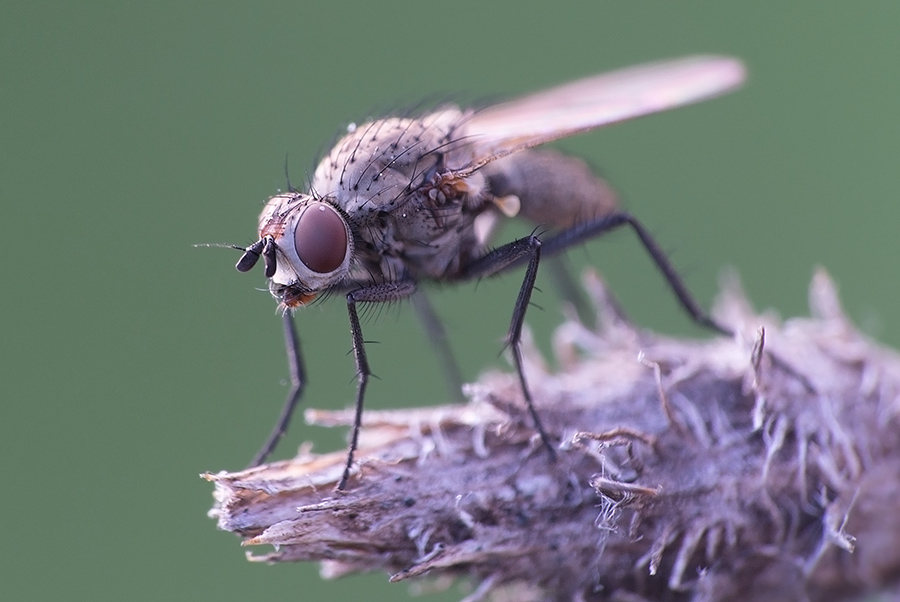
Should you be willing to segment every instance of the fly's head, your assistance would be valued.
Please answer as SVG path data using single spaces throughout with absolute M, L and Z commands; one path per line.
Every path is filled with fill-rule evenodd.
M 235 269 L 242 272 L 250 271 L 262 256 L 271 292 L 285 308 L 294 308 L 310 303 L 319 292 L 342 282 L 349 274 L 353 240 L 346 217 L 338 208 L 327 200 L 295 192 L 291 192 L 270 197 L 259 218 L 259 240 L 246 248 Z

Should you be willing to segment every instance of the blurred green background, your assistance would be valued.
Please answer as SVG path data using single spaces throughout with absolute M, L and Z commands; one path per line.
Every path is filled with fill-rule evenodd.
M 751 76 L 746 89 L 722 99 L 600 131 L 560 144 L 597 164 L 672 255 L 703 304 L 710 304 L 723 268 L 735 267 L 757 307 L 772 307 L 785 316 L 806 313 L 806 285 L 815 266 L 824 265 L 836 278 L 850 316 L 869 333 L 895 347 L 900 343 L 900 279 L 897 272 L 900 172 L 899 2 L 728 3 L 482 2 L 427 3 L 163 2 L 5 3 L 0 8 L 0 110 L 3 272 L 0 452 L 2 471 L 0 597 L 5 600 L 394 600 L 408 597 L 409 587 L 376 575 L 322 583 L 314 565 L 274 566 L 248 564 L 237 540 L 206 517 L 212 489 L 197 473 L 243 467 L 268 433 L 283 400 L 286 371 L 278 319 L 260 269 L 244 276 L 233 271 L 237 251 L 191 247 L 195 242 L 251 243 L 261 202 L 285 185 L 283 167 L 287 155 L 294 181 L 301 182 L 342 125 L 434 94 L 461 93 L 463 100 L 515 95 L 615 67 L 692 53 L 726 53 L 745 59 Z M 379 311 L 364 325 L 373 367 L 380 378 L 370 387 L 369 407 L 392 407 L 444 401 L 440 373 L 409 305 Z M 573 263 L 596 265 L 636 322 L 669 333 L 702 336 L 682 315 L 632 235 L 620 233 L 572 253 Z M 515 275 L 432 295 L 450 330 L 468 378 L 505 362 L 497 356 L 520 280 Z M 307 400 L 315 407 L 341 408 L 350 403 L 355 388 L 345 307 L 339 298 L 298 315 L 311 380 Z M 561 314 L 553 287 L 545 279 L 528 319 L 544 349 Z M 282 458 L 308 437 L 322 449 L 341 446 L 342 435 L 297 424 L 279 452 Z M 455 589 L 426 600 L 458 599 Z

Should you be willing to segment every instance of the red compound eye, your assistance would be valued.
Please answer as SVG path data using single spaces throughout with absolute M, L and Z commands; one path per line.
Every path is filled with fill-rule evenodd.
M 349 248 L 346 226 L 343 219 L 333 207 L 324 202 L 312 202 L 301 216 L 294 231 L 295 247 L 300 260 L 311 270 L 318 273 L 329 273 L 338 269 L 342 264 Z

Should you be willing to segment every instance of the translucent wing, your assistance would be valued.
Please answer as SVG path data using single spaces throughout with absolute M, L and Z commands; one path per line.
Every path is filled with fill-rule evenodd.
M 617 122 L 701 101 L 733 90 L 743 82 L 746 73 L 741 62 L 734 58 L 711 56 L 694 56 L 641 65 L 594 76 L 497 105 L 475 112 L 467 124 L 466 135 L 484 159 L 480 164 L 513 152 Z

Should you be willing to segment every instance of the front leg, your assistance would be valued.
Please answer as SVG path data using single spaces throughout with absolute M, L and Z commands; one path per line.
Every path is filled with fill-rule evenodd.
M 283 315 L 283 326 L 290 376 L 291 386 L 278 421 L 263 446 L 251 462 L 248 468 L 252 468 L 264 463 L 286 431 L 295 409 L 301 399 L 306 380 L 305 370 L 301 353 L 300 344 L 295 328 L 293 314 L 289 309 Z
M 358 440 L 361 424 L 365 392 L 371 372 L 369 366 L 365 349 L 362 331 L 356 307 L 357 303 L 382 303 L 401 300 L 410 296 L 415 292 L 415 283 L 410 281 L 399 281 L 363 287 L 347 293 L 346 298 L 351 330 L 351 334 L 358 381 L 355 409 L 355 416 L 346 465 L 337 489 L 342 490 L 346 487 L 358 444 Z
M 504 245 L 483 256 L 467 266 L 463 274 L 463 279 L 474 279 L 497 274 L 516 267 L 519 262 L 528 259 L 528 264 L 514 308 L 506 340 L 512 352 L 514 364 L 526 404 L 542 442 L 548 451 L 552 459 L 556 459 L 556 452 L 544 428 L 537 412 L 524 374 L 521 347 L 521 332 L 523 327 L 525 314 L 531 298 L 540 261 L 542 242 L 533 234 Z

